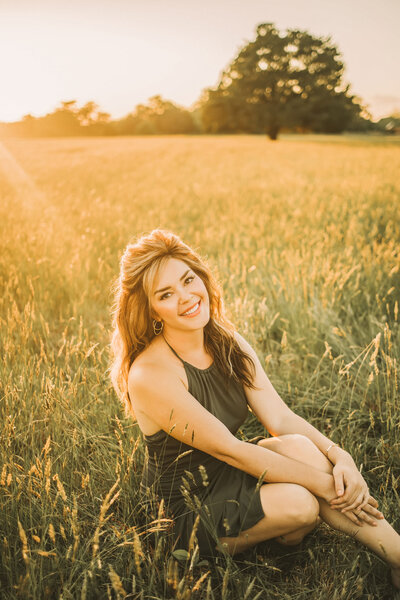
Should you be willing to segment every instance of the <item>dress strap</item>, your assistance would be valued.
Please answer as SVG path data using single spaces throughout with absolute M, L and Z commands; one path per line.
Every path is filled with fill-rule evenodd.
M 163 337 L 166 343 L 169 347 L 179 360 L 183 363 L 185 363 L 185 362 L 178 354 L 174 349 L 167 341 L 163 335 Z

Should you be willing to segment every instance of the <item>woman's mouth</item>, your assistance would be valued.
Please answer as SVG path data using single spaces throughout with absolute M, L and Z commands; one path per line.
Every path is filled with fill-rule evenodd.
M 192 317 L 197 315 L 200 311 L 200 307 L 201 301 L 198 301 L 196 304 L 186 311 L 179 316 L 189 317 Z

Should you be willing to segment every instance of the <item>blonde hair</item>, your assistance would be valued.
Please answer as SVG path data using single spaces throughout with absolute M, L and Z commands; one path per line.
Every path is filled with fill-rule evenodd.
M 113 359 L 110 369 L 111 379 L 118 396 L 124 402 L 127 412 L 132 413 L 128 392 L 128 374 L 133 361 L 150 343 L 154 337 L 152 311 L 149 298 L 152 292 L 157 273 L 170 258 L 182 260 L 201 278 L 208 292 L 210 309 L 210 318 L 204 329 L 204 346 L 222 373 L 249 387 L 254 389 L 253 381 L 255 370 L 254 363 L 250 356 L 241 349 L 234 336 L 234 328 L 224 315 L 221 291 L 209 267 L 199 255 L 172 232 L 156 229 L 127 246 L 120 262 L 120 275 L 114 285 L 114 303 L 112 311 L 113 329 L 111 344 Z

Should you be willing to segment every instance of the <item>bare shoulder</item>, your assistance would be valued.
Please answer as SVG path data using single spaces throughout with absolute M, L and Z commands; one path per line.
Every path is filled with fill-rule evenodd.
M 269 381 L 264 369 L 261 364 L 260 360 L 255 350 L 243 336 L 236 331 L 235 330 L 234 336 L 240 347 L 252 360 L 255 368 L 255 374 L 253 382 L 257 388 L 263 388 L 270 385 Z M 254 398 L 255 394 L 255 390 L 248 390 L 246 387 L 246 393 L 250 402 Z
M 149 346 L 135 359 L 130 368 L 128 378 L 128 388 L 131 395 L 137 396 L 134 392 L 139 390 L 151 392 L 155 387 L 159 388 L 162 382 L 168 381 L 170 385 L 174 383 L 185 383 L 183 378 L 184 374 L 184 370 L 180 362 L 172 355 L 159 343 L 154 343 Z
M 151 344 L 136 357 L 130 368 L 129 375 L 129 379 L 136 381 L 138 377 L 140 379 L 149 369 L 153 369 L 159 366 L 164 364 L 165 358 L 163 355 L 162 349 L 157 345 Z
M 244 349 L 244 346 L 248 346 L 249 345 L 242 335 L 236 330 L 234 332 L 234 336 L 240 347 Z
M 128 389 L 131 409 L 144 435 L 150 435 L 165 427 L 164 420 L 160 420 L 163 406 L 165 412 L 172 411 L 171 401 L 181 390 L 186 391 L 187 382 L 184 381 L 185 375 L 184 369 L 175 360 L 175 356 L 169 355 L 159 343 L 150 346 L 138 356 L 132 364 L 128 376 Z
M 134 360 L 129 371 L 128 382 L 134 384 L 138 384 L 146 382 L 150 383 L 156 381 L 157 375 L 161 375 L 166 372 L 178 373 L 177 367 L 179 367 L 173 356 L 171 357 L 166 350 L 159 345 L 151 344 Z
M 234 331 L 234 336 L 239 345 L 239 346 L 243 351 L 247 353 L 253 358 L 257 358 L 257 357 L 256 353 L 252 347 L 247 341 L 238 331 Z

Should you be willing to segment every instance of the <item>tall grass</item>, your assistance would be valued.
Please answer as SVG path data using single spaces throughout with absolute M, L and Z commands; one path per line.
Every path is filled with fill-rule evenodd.
M 322 526 L 293 551 L 268 542 L 237 558 L 219 557 L 214 561 L 200 561 L 195 546 L 179 561 L 172 555 L 165 512 L 153 499 L 146 509 L 138 488 L 145 452 L 137 425 L 124 417 L 107 377 L 111 290 L 123 248 L 133 236 L 160 226 L 175 231 L 207 257 L 223 285 L 227 313 L 258 352 L 272 382 L 289 406 L 351 452 L 389 521 L 399 530 L 400 435 L 399 366 L 400 229 L 400 145 L 397 141 L 378 142 L 341 138 L 288 138 L 274 145 L 261 137 L 245 137 L 10 140 L 0 146 L 1 243 L 0 252 L 1 433 L 0 466 L 0 594 L 2 598 L 51 599 L 131 598 L 188 599 L 371 599 L 392 597 L 385 564 L 355 542 Z M 240 434 L 252 436 L 264 431 L 251 415 Z

